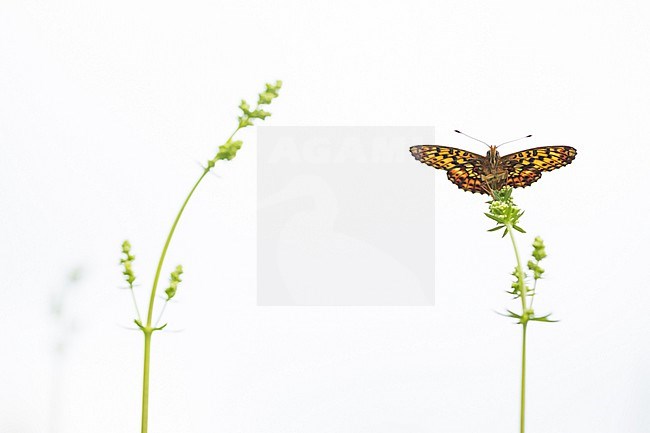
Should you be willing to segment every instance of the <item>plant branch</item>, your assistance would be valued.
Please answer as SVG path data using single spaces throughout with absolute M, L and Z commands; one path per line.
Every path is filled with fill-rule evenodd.
M 519 294 L 521 299 L 522 307 L 522 319 L 527 316 L 528 307 L 527 304 L 527 291 L 524 279 L 524 275 L 520 257 L 515 239 L 512 225 L 506 223 L 506 228 L 510 236 L 517 264 L 517 276 L 519 287 Z
M 157 287 L 161 272 L 169 245 L 179 221 L 189 201 L 195 191 L 210 170 L 209 168 L 205 168 L 201 175 L 195 183 L 185 199 L 180 209 L 175 218 L 167 237 L 160 256 L 153 283 L 150 298 L 147 316 L 146 328 L 150 328 L 152 323 L 153 308 L 154 306 Z

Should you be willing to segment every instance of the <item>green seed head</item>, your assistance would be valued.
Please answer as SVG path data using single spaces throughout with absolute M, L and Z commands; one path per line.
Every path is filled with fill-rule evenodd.
M 134 282 L 136 278 L 133 269 L 133 262 L 135 259 L 135 255 L 131 254 L 131 245 L 127 239 L 122 244 L 122 252 L 123 256 L 120 260 L 123 269 L 122 274 L 132 290 Z
M 533 243 L 533 252 L 532 254 L 534 258 L 538 261 L 540 261 L 546 257 L 547 255 L 545 251 L 545 246 L 543 241 L 541 237 L 537 236 L 539 237 L 536 237 Z
M 182 280 L 180 278 L 183 272 L 183 269 L 181 265 L 178 265 L 175 270 L 171 272 L 170 276 L 170 280 L 169 287 L 164 291 L 167 295 L 167 300 L 172 299 L 175 295 L 179 284 Z

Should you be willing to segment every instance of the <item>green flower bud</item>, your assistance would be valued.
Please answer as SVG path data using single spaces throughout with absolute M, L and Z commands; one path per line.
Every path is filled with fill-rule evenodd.
M 122 251 L 123 257 L 119 260 L 123 268 L 122 274 L 132 290 L 134 282 L 136 278 L 133 269 L 132 264 L 135 259 L 135 255 L 131 254 L 131 245 L 127 239 L 122 244 Z
M 214 161 L 219 160 L 231 160 L 235 157 L 237 152 L 241 147 L 243 143 L 241 140 L 234 141 L 230 140 L 224 144 L 225 145 L 220 146 L 217 154 L 214 159 Z
M 541 237 L 537 236 L 539 237 L 536 237 L 533 243 L 533 247 L 534 249 L 532 254 L 534 258 L 538 261 L 544 259 L 547 255 L 545 251 L 545 246 L 543 241 Z
M 544 269 L 540 267 L 538 263 L 531 260 L 529 260 L 527 264 L 529 270 L 533 271 L 535 280 L 540 279 L 543 273 L 544 273 Z
M 233 135 L 240 129 L 245 128 L 254 124 L 254 119 L 259 119 L 264 120 L 272 114 L 258 107 L 262 104 L 269 104 L 272 100 L 278 96 L 278 90 L 282 87 L 282 82 L 278 80 L 275 84 L 266 84 L 266 90 L 259 95 L 259 100 L 257 105 L 254 110 L 245 100 L 241 100 L 239 107 L 242 113 L 238 118 L 238 124 L 237 129 Z M 232 136 L 229 140 L 219 148 L 218 152 L 215 157 L 208 161 L 206 170 L 211 170 L 215 165 L 218 160 L 231 160 L 235 157 L 237 152 L 242 146 L 242 141 L 232 141 Z
M 266 83 L 266 91 L 259 94 L 258 105 L 267 104 L 271 104 L 272 100 L 278 97 L 278 92 L 282 85 L 282 81 L 277 80 L 275 85 L 270 84 Z
M 523 213 L 516 205 L 511 198 L 512 188 L 506 187 L 499 191 L 494 191 L 493 198 L 489 203 L 489 213 L 485 213 L 486 216 L 497 223 L 497 227 L 488 231 L 494 231 L 503 228 L 502 226 L 506 226 L 504 230 L 503 237 L 507 234 L 509 227 L 520 232 L 525 233 L 525 231 L 520 227 L 518 225 L 519 220 Z
M 504 202 L 500 201 L 494 201 L 490 204 L 489 208 L 490 212 L 495 215 L 504 215 L 508 208 L 508 204 Z
M 249 115 L 250 113 L 250 107 L 248 103 L 244 100 L 242 100 L 239 106 L 239 107 L 245 115 Z
M 264 120 L 266 117 L 271 116 L 271 113 L 263 110 L 257 109 L 252 112 L 249 115 L 250 118 L 258 118 Z
M 251 118 L 247 115 L 242 116 L 238 117 L 239 121 L 238 129 L 239 128 L 244 128 L 248 126 L 252 126 L 253 124 L 252 120 L 249 119 Z
M 167 300 L 171 299 L 175 296 L 178 286 L 178 284 L 182 281 L 180 277 L 183 273 L 183 269 L 181 265 L 178 265 L 175 270 L 171 272 L 170 277 L 170 286 L 164 291 L 167 295 Z

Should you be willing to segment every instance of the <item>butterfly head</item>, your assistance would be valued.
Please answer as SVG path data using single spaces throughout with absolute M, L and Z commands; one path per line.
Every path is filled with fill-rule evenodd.
M 482 143 L 489 147 L 489 150 L 486 156 L 489 162 L 493 167 L 497 166 L 500 158 L 497 148 L 505 144 L 511 143 L 519 140 L 532 137 L 530 134 L 526 136 L 504 142 L 496 146 L 492 145 L 468 135 L 456 129 L 455 132 Z
M 499 153 L 497 149 L 497 146 L 490 146 L 486 156 L 488 159 L 491 165 L 495 166 L 499 158 Z

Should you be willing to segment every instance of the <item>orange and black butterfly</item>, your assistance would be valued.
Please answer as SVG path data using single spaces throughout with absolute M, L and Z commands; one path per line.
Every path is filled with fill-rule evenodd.
M 551 171 L 570 164 L 578 153 L 575 148 L 567 146 L 548 146 L 529 149 L 502 156 L 497 151 L 497 146 L 489 146 L 489 150 L 485 156 L 452 147 L 429 145 L 412 146 L 409 151 L 419 161 L 435 168 L 446 170 L 448 179 L 461 189 L 474 193 L 487 194 L 492 195 L 492 191 L 499 190 L 507 185 L 514 188 L 529 186 L 540 178 L 543 172 Z M 513 140 L 502 144 L 510 143 L 517 140 Z M 455 131 L 464 135 L 461 131 Z

